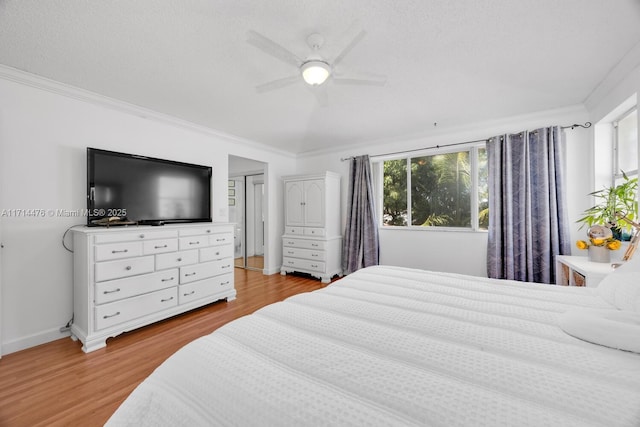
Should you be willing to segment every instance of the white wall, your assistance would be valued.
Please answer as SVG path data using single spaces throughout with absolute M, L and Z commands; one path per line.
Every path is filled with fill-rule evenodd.
M 0 322 L 3 354 L 9 353 L 64 336 L 59 330 L 72 317 L 72 254 L 66 251 L 61 244 L 63 234 L 70 226 L 86 223 L 86 218 L 53 217 L 46 211 L 58 209 L 74 210 L 86 208 L 86 146 L 213 166 L 213 203 L 212 214 L 214 221 L 224 222 L 228 220 L 227 201 L 228 159 L 229 154 L 250 158 L 259 158 L 268 164 L 267 173 L 269 185 L 267 234 L 278 237 L 271 240 L 266 269 L 277 271 L 281 257 L 279 237 L 283 230 L 281 176 L 291 174 L 294 168 L 291 156 L 276 152 L 257 144 L 218 134 L 199 127 L 10 69 L 0 68 L 0 140 L 2 147 L 0 162 L 0 210 L 44 209 L 44 217 L 5 213 L 0 226 L 4 247 L 2 253 Z
M 564 126 L 588 121 L 588 112 L 581 105 L 567 108 L 472 125 L 462 128 L 441 129 L 419 137 L 401 138 L 391 141 L 373 141 L 355 148 L 333 153 L 319 153 L 302 156 L 298 160 L 297 173 L 311 173 L 328 170 L 341 173 L 343 227 L 346 216 L 346 202 L 348 187 L 348 162 L 342 162 L 341 158 L 365 154 L 373 156 L 394 152 L 483 139 L 502 134 L 554 125 Z M 460 231 L 450 232 L 423 230 L 416 231 L 380 228 L 380 263 L 434 270 L 461 273 L 486 277 L 486 256 L 487 232 L 472 232 Z M 591 171 L 583 166 L 588 162 L 592 142 L 589 131 L 581 128 L 566 131 L 567 141 L 567 166 L 569 214 L 572 227 L 571 234 L 572 242 L 578 235 L 578 225 L 574 223 L 580 213 L 588 207 L 591 177 Z

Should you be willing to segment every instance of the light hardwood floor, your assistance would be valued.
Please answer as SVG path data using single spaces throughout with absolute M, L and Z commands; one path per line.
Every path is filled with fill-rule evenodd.
M 0 426 L 102 426 L 119 405 L 135 387 L 169 356 L 195 338 L 208 334 L 231 320 L 253 312 L 261 307 L 299 293 L 315 290 L 325 286 L 317 280 L 295 275 L 282 276 L 278 274 L 265 277 L 261 272 L 235 269 L 237 299 L 231 302 L 221 301 L 107 340 L 107 347 L 88 354 L 82 352 L 80 343 L 66 338 L 18 352 L 3 356 L 0 360 Z

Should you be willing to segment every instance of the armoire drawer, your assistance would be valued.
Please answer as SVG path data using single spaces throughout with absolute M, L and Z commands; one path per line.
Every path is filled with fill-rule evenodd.
M 311 271 L 321 272 L 325 272 L 325 262 L 307 260 L 303 259 L 293 258 L 287 257 L 283 257 L 283 267 L 292 268 Z
M 132 277 L 101 282 L 95 284 L 95 293 L 94 298 L 95 304 L 102 304 L 162 289 L 173 286 L 177 286 L 179 282 L 179 271 L 177 268 L 168 270 Z
M 153 272 L 154 270 L 154 256 L 144 256 L 142 257 L 138 257 L 112 261 L 100 262 L 95 264 L 95 281 L 97 282 L 115 279 Z
M 284 247 L 283 255 L 286 257 L 290 257 L 301 258 L 310 260 L 325 261 L 326 256 L 326 252 L 322 251 L 313 250 L 290 247 Z
M 316 236 L 325 236 L 325 230 L 324 228 L 310 227 L 305 227 L 304 229 L 304 233 L 305 235 Z
M 180 268 L 180 284 L 190 283 L 191 282 L 231 272 L 233 268 L 233 259 L 229 258 L 222 260 L 212 261 L 201 263 L 196 265 L 192 265 Z
M 231 273 L 186 284 L 178 286 L 178 301 L 180 305 L 195 300 L 209 296 L 223 291 L 230 290 L 233 285 L 232 273 Z
M 307 239 L 287 237 L 283 237 L 283 243 L 285 247 L 293 247 L 311 249 L 320 250 L 324 250 L 326 247 L 326 242 L 324 241 Z
M 160 311 L 168 308 L 177 306 L 178 302 L 177 287 L 173 287 L 142 295 L 114 302 L 100 305 L 95 307 L 95 329 L 99 330 Z

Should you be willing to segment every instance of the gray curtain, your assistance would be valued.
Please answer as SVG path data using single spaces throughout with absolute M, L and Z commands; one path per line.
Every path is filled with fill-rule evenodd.
M 368 155 L 351 158 L 350 164 L 348 202 L 347 203 L 347 219 L 343 249 L 343 274 L 349 274 L 361 268 L 379 264 L 379 250 L 378 227 L 376 222 L 372 174 Z
M 516 134 L 493 137 L 487 142 L 489 198 L 488 268 L 488 277 L 545 283 L 555 283 L 555 254 L 569 254 L 571 249 L 566 201 L 565 158 L 565 144 L 563 131 L 557 126 Z

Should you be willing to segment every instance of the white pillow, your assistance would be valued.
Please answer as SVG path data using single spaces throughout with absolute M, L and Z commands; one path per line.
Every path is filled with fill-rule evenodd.
M 559 326 L 568 334 L 585 341 L 617 349 L 640 353 L 640 312 L 623 311 L 611 309 L 604 310 L 586 309 L 574 309 L 559 315 Z
M 596 293 L 603 299 L 620 310 L 635 311 L 640 313 L 640 252 L 634 257 L 627 261 L 605 277 L 596 288 Z

